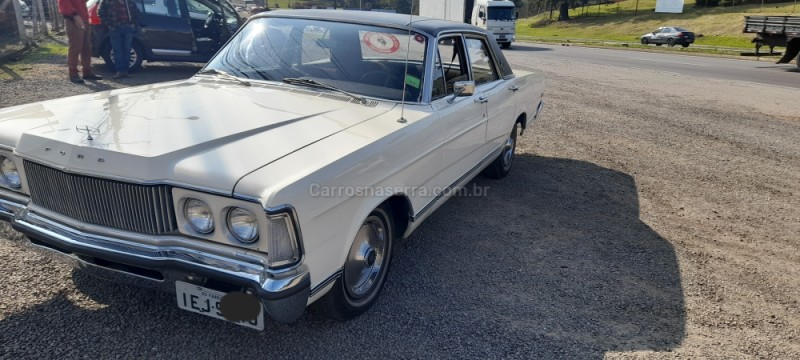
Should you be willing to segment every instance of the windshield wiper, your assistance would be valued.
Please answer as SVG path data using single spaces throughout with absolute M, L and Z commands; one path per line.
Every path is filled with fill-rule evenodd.
M 205 69 L 200 71 L 199 70 L 198 74 L 211 75 L 217 75 L 236 81 L 245 86 L 251 86 L 251 83 L 247 81 L 230 74 L 226 72 L 214 69 Z
M 359 101 L 362 105 L 366 105 L 368 101 L 363 97 L 350 92 L 338 88 L 332 85 L 327 84 L 314 80 L 306 78 L 284 78 L 282 81 L 287 84 L 305 86 L 315 88 L 324 89 L 341 93 L 349 96 Z

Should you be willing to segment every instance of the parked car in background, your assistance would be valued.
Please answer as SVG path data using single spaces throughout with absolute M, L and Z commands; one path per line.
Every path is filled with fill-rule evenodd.
M 141 13 L 142 28 L 135 36 L 132 44 L 130 66 L 132 70 L 139 69 L 143 61 L 164 61 L 207 62 L 238 29 L 244 20 L 227 0 L 134 0 Z M 90 13 L 89 23 L 93 26 L 92 54 L 96 57 L 102 57 L 109 66 L 113 66 L 112 50 L 108 36 L 108 31 L 98 16 L 99 0 L 90 0 L 86 3 Z
M 652 44 L 659 46 L 665 44 L 671 47 L 676 45 L 680 45 L 683 47 L 687 47 L 695 41 L 695 33 L 680 27 L 661 27 L 651 33 L 648 33 L 641 36 L 641 43 L 645 45 Z
M 174 292 L 179 308 L 262 330 L 265 314 L 277 321 L 292 322 L 300 317 L 308 304 L 317 302 L 333 319 L 348 320 L 368 310 L 377 299 L 387 277 L 397 239 L 409 236 L 427 217 L 479 173 L 502 179 L 512 170 L 518 136 L 536 120 L 543 106 L 544 77 L 539 73 L 512 69 L 491 32 L 468 24 L 396 14 L 357 11 L 289 10 L 256 14 L 196 75 L 186 80 L 108 91 L 0 109 L 0 218 L 27 236 L 20 244 L 49 250 L 92 272 L 136 284 L 147 284 Z M 228 317 L 224 304 L 232 296 L 254 306 L 247 319 Z

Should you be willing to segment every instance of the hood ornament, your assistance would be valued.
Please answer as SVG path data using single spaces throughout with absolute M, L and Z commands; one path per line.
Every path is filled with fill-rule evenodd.
M 91 128 L 87 126 L 82 127 L 84 128 L 78 127 L 76 125 L 76 131 L 79 133 L 87 135 L 87 140 L 90 141 L 94 140 L 93 136 L 91 135 L 98 135 L 101 133 L 100 132 L 98 128 Z

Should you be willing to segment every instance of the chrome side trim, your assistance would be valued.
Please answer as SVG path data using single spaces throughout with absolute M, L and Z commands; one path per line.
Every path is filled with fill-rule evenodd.
M 151 52 L 155 55 L 168 56 L 191 56 L 191 52 L 190 50 L 186 50 L 164 49 L 157 49 L 153 48 Z
M 311 298 L 320 291 L 336 280 L 341 276 L 343 272 L 343 268 L 340 268 L 327 278 L 323 280 L 318 284 L 312 288 L 310 295 Z
M 450 193 L 452 189 L 462 186 L 466 182 L 474 176 L 478 169 L 482 169 L 490 160 L 494 160 L 494 158 L 500 154 L 505 144 L 503 144 L 489 154 L 468 171 L 446 188 L 444 189 L 438 194 L 416 214 L 412 216 L 411 221 L 414 222 L 419 219 L 439 201 L 444 198 L 445 194 Z

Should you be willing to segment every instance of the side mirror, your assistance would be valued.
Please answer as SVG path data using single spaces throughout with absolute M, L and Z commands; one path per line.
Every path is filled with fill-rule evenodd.
M 518 10 L 515 14 L 514 20 L 519 19 L 519 14 Z
M 483 11 L 479 11 L 479 18 L 483 19 L 485 17 L 485 13 Z
M 452 103 L 457 97 L 471 96 L 475 94 L 475 90 L 476 86 L 474 81 L 458 81 L 454 83 L 454 93 L 451 99 L 448 100 L 448 103 Z

